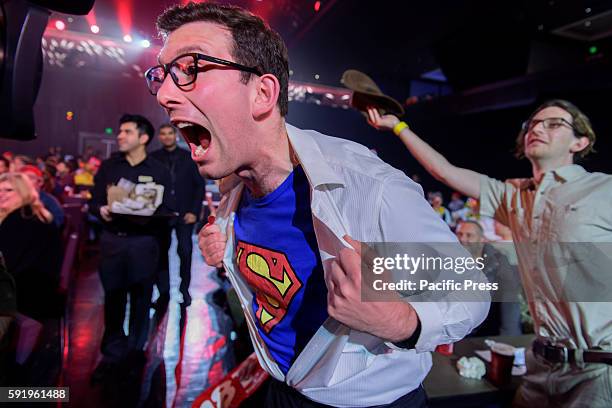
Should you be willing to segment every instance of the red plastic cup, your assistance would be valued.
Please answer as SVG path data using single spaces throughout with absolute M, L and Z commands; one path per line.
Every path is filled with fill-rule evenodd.
M 490 382 L 497 386 L 503 386 L 509 383 L 511 379 L 511 375 L 514 358 L 514 347 L 501 343 L 495 343 L 491 348 L 491 363 L 487 378 L 488 378 Z
M 454 349 L 454 345 L 455 344 L 451 343 L 450 344 L 446 344 L 438 345 L 436 348 L 436 352 L 437 352 L 443 355 L 450 356 L 453 354 Z

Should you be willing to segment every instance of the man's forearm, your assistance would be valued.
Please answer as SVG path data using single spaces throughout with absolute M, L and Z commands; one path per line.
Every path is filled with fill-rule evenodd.
M 418 325 L 418 317 L 415 310 L 409 303 L 401 302 L 393 302 L 393 307 L 391 313 L 387 316 L 381 316 L 380 325 L 373 330 L 373 334 L 390 342 L 394 343 L 403 341 L 411 337 L 415 331 Z
M 408 128 L 406 128 L 400 133 L 399 138 L 408 149 L 412 155 L 431 175 L 439 181 L 443 181 L 451 165 L 445 157 L 434 149 Z
M 413 156 L 434 178 L 450 187 L 459 191 L 471 197 L 479 198 L 480 192 L 480 174 L 470 170 L 457 167 L 453 165 L 442 155 L 407 127 L 399 133 L 399 138 L 408 149 Z

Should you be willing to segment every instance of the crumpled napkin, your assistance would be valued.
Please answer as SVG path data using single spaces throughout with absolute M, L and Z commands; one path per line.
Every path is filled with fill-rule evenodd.
M 460 375 L 467 378 L 480 379 L 483 377 L 486 372 L 485 366 L 482 360 L 477 357 L 461 357 L 456 364 L 458 370 Z

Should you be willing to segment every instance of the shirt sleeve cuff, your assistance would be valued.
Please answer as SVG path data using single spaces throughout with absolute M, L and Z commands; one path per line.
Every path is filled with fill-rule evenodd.
M 420 353 L 423 352 L 434 351 L 437 345 L 446 343 L 443 339 L 445 332 L 443 323 L 445 320 L 440 311 L 438 305 L 434 302 L 412 302 L 411 304 L 418 316 L 421 323 L 421 333 L 415 347 L 416 351 Z
M 434 351 L 438 344 L 445 344 L 442 339 L 445 332 L 441 324 L 443 317 L 437 305 L 433 302 L 410 302 L 411 305 L 417 314 L 420 324 L 421 330 L 414 348 L 418 353 Z M 403 351 L 413 350 L 397 346 L 391 342 L 385 342 L 385 345 L 392 350 Z
M 494 201 L 494 197 L 496 193 L 493 189 L 493 182 L 497 181 L 485 175 L 481 175 L 480 180 L 480 198 L 479 196 L 480 206 L 479 210 L 481 215 L 491 217 L 495 217 Z
M 408 339 L 398 342 L 385 342 L 389 347 L 395 350 L 410 350 L 415 348 L 416 343 L 420 337 L 421 331 L 421 324 L 420 320 L 417 315 L 417 326 L 414 332 Z

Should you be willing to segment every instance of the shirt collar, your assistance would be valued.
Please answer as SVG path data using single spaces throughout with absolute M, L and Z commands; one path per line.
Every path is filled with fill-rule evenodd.
M 338 174 L 328 165 L 326 160 L 317 141 L 310 134 L 315 132 L 311 130 L 303 130 L 286 123 L 286 127 L 290 143 L 298 157 L 303 169 L 313 188 L 323 185 L 335 184 L 344 186 L 346 181 Z
M 309 133 L 315 132 L 311 130 L 303 130 L 286 123 L 286 128 L 291 146 L 295 152 L 302 167 L 313 189 L 323 185 L 331 185 L 335 184 L 345 186 L 345 180 L 331 169 L 322 153 L 319 145 Z M 224 194 L 243 184 L 240 179 L 236 174 L 232 174 L 222 179 L 219 184 L 220 193 Z
M 570 164 L 572 165 L 567 165 L 556 169 L 552 171 L 558 180 L 559 179 L 563 182 L 568 182 L 576 180 L 580 176 L 587 172 L 582 166 L 575 164 Z
M 587 171 L 581 166 L 576 164 L 569 164 L 571 165 L 566 165 L 548 172 L 544 174 L 543 181 L 550 173 L 554 180 L 561 183 L 570 182 L 575 180 Z M 537 184 L 534 178 L 523 179 L 520 185 L 520 189 L 525 189 L 536 188 Z

